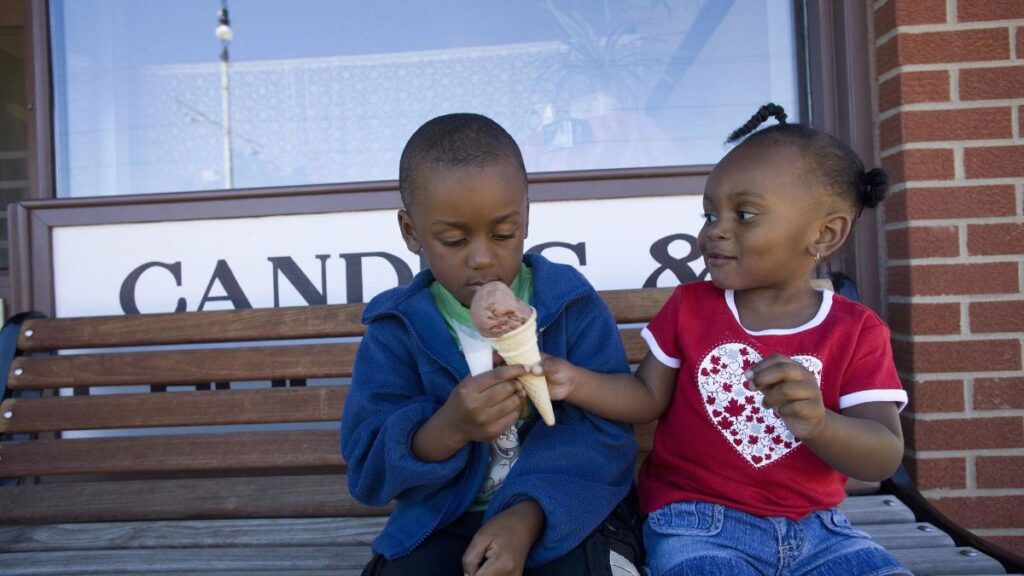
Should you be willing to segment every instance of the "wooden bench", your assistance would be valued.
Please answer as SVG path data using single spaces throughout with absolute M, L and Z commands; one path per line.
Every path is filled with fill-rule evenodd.
M 363 305 L 330 305 L 273 309 L 44 320 L 35 314 L 21 314 L 6 324 L 0 337 L 0 390 L 0 479 L 0 574 L 250 574 L 262 571 L 278 574 L 358 574 L 369 557 L 369 544 L 384 524 L 388 509 L 366 507 L 350 499 L 339 444 L 339 421 L 360 335 Z M 876 493 L 850 496 L 843 506 L 854 523 L 891 550 L 918 574 L 999 574 L 1005 570 L 992 556 L 958 545 L 937 527 L 916 521 L 913 512 L 894 496 Z M 631 362 L 639 361 L 647 349 L 638 331 L 667 298 L 670 289 L 602 291 L 619 324 Z M 641 450 L 649 450 L 653 426 L 636 428 Z

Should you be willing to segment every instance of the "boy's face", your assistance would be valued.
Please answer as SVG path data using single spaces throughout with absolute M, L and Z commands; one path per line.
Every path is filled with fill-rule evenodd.
M 399 224 L 408 249 L 413 252 L 421 251 L 436 279 L 464 305 L 468 306 L 480 285 L 496 279 L 510 285 L 518 273 L 522 260 L 528 225 L 528 203 L 523 173 L 512 161 L 482 167 L 432 168 L 424 171 L 420 178 L 410 208 L 399 211 Z

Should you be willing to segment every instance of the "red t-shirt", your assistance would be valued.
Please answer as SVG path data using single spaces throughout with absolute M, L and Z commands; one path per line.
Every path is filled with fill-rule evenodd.
M 826 290 L 816 317 L 797 328 L 748 331 L 741 325 L 731 291 L 723 291 L 707 281 L 680 285 L 643 332 L 653 354 L 665 365 L 679 370 L 672 402 L 657 424 L 652 451 L 642 465 L 639 477 L 640 502 L 645 515 L 670 502 L 692 500 L 718 503 L 758 516 L 781 516 L 797 520 L 816 510 L 837 506 L 843 499 L 846 477 L 827 465 L 789 432 L 782 420 L 759 406 L 763 395 L 743 388 L 745 368 L 775 352 L 794 358 L 818 377 L 825 407 L 835 412 L 864 402 L 895 401 L 901 410 L 907 401 L 893 362 L 888 328 L 870 309 Z

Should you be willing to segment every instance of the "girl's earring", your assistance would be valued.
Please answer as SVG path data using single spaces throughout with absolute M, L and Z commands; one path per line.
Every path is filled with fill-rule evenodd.
M 820 252 L 816 252 L 814 259 L 815 264 L 817 264 L 819 262 L 820 256 Z

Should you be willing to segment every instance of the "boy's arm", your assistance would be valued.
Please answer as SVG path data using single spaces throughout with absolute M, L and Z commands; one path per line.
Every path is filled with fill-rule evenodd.
M 477 531 L 462 558 L 464 572 L 469 576 L 482 576 L 486 574 L 521 574 L 530 548 L 543 532 L 545 520 L 543 511 L 536 501 L 525 500 L 511 506 L 493 517 Z
M 413 455 L 420 460 L 427 462 L 438 462 L 448 459 L 469 442 L 474 441 L 482 442 L 491 441 L 510 428 L 516 421 L 521 399 L 517 391 L 522 388 L 514 380 L 526 372 L 525 367 L 519 365 L 503 366 L 465 379 L 455 387 L 445 402 L 414 434 L 411 449 Z
M 649 351 L 638 367 L 635 375 L 595 372 L 553 356 L 545 355 L 541 363 L 541 368 L 548 381 L 552 400 L 564 400 L 604 418 L 621 422 L 639 424 L 653 421 L 661 415 L 670 401 L 674 387 L 677 370 L 662 363 Z
M 419 494 L 429 494 L 459 481 L 474 455 L 469 446 L 464 446 L 442 462 L 428 462 L 415 457 L 410 449 L 415 434 L 438 410 L 444 400 L 428 393 L 419 373 L 415 356 L 408 343 L 397 337 L 406 329 L 398 319 L 386 318 L 370 325 L 357 352 L 356 367 L 344 406 L 341 422 L 341 450 L 348 467 L 348 488 L 358 501 L 380 507 L 401 494 L 414 498 Z

